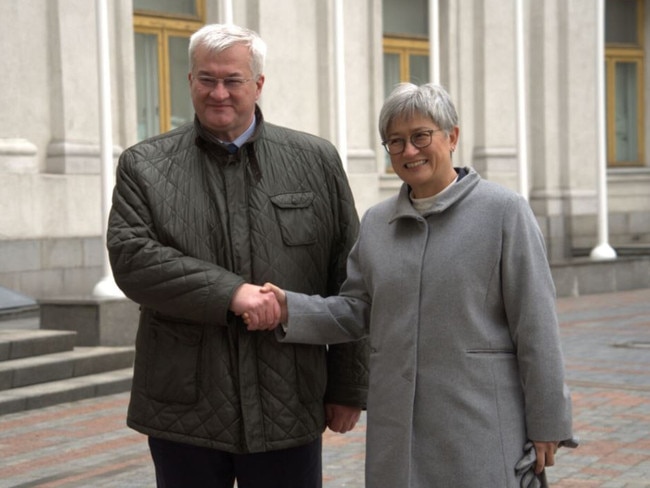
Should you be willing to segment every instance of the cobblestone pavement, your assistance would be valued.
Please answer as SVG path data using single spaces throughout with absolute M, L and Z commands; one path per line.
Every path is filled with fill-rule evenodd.
M 627 292 L 558 299 L 558 308 L 569 383 L 574 401 L 574 430 L 582 445 L 576 450 L 560 450 L 555 467 L 548 470 L 550 486 L 561 488 L 633 488 L 650 487 L 650 290 L 637 290 Z M 140 488 L 154 486 L 153 470 L 144 436 L 126 428 L 124 420 L 128 394 L 119 394 L 0 417 L 0 488 L 55 487 L 67 488 L 82 487 Z M 365 415 L 353 432 L 343 435 L 326 433 L 324 439 L 324 488 L 362 488 L 365 430 Z

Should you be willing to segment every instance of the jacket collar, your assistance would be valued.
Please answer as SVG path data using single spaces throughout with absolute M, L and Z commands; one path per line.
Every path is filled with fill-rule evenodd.
M 417 218 L 427 217 L 428 215 L 441 213 L 467 196 L 481 180 L 480 175 L 472 168 L 465 167 L 461 168 L 455 168 L 457 172 L 464 170 L 467 174 L 458 180 L 453 186 L 443 193 L 430 210 L 421 215 L 414 208 L 409 197 L 411 188 L 405 183 L 401 186 L 400 191 L 395 201 L 395 207 L 392 215 L 389 221 L 391 223 L 397 219 L 404 218 Z
M 197 116 L 195 114 L 194 121 L 194 125 L 197 135 L 197 139 L 196 143 L 201 147 L 202 143 L 209 146 L 210 150 L 216 150 L 220 152 L 228 153 L 227 147 L 205 127 L 200 122 Z M 248 144 L 253 142 L 258 138 L 264 124 L 264 119 L 261 110 L 257 104 L 255 107 L 255 117 L 256 123 L 255 130 L 251 136 L 242 145 L 243 148 Z
M 221 143 L 216 137 L 203 126 L 195 115 L 194 122 L 194 127 L 197 135 L 194 143 L 201 149 L 209 154 L 214 160 L 223 164 L 239 161 L 241 156 L 230 154 L 225 144 Z M 260 108 L 257 104 L 255 107 L 256 127 L 254 132 L 248 140 L 241 146 L 240 151 L 245 148 L 249 163 L 249 167 L 253 178 L 257 183 L 261 179 L 262 174 L 256 152 L 255 146 L 255 142 L 260 136 L 264 129 L 264 119 Z

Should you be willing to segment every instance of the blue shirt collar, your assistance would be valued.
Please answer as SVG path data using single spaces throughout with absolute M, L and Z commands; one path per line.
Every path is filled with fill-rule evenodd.
M 254 117 L 249 127 L 239 136 L 231 143 L 235 144 L 239 148 L 249 139 L 254 132 L 256 127 L 256 117 Z M 219 141 L 227 145 L 228 143 L 223 141 Z

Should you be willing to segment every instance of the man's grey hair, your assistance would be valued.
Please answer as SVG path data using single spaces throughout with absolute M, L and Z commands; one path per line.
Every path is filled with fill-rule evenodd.
M 196 31 L 190 38 L 189 49 L 188 51 L 191 71 L 194 67 L 194 53 L 199 46 L 203 46 L 213 53 L 219 53 L 235 45 L 243 45 L 248 47 L 251 55 L 251 64 L 250 66 L 253 76 L 257 77 L 263 73 L 265 59 L 267 48 L 266 44 L 255 31 L 242 27 L 230 24 L 209 24 Z

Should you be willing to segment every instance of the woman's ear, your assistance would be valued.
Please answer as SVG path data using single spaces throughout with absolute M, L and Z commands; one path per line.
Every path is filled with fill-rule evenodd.
M 458 143 L 459 135 L 459 128 L 458 126 L 454 126 L 452 130 L 449 133 L 449 137 L 450 147 L 453 149 L 451 150 L 455 149 Z

